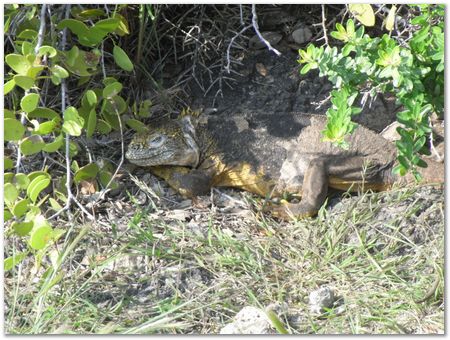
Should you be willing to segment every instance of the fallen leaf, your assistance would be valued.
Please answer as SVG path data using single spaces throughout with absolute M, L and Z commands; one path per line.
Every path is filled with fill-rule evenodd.
M 266 75 L 267 77 L 268 72 L 267 68 L 261 63 L 256 63 L 256 69 L 259 74 L 265 77 Z

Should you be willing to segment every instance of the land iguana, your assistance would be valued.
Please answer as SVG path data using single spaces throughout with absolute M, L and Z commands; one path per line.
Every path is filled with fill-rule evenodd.
M 125 158 L 138 166 L 149 167 L 151 172 L 167 181 L 170 186 L 187 198 L 209 193 L 211 187 L 235 187 L 266 197 L 282 197 L 287 193 L 301 196 L 301 203 L 288 203 L 271 207 L 271 212 L 277 217 L 283 219 L 308 217 L 316 214 L 326 198 L 329 188 L 354 191 L 369 189 L 377 191 L 387 190 L 396 182 L 405 183 L 414 182 L 412 175 L 401 177 L 391 173 L 396 161 L 396 149 L 394 145 L 376 133 L 359 125 L 352 134 L 346 137 L 349 148 L 345 150 L 322 140 L 326 122 L 325 115 L 290 114 L 243 114 L 224 117 L 212 115 L 198 118 L 189 116 L 174 120 L 159 121 L 148 127 L 149 131 L 136 134 L 129 145 Z M 444 183 L 444 164 L 427 159 L 428 167 L 421 169 L 424 183 Z

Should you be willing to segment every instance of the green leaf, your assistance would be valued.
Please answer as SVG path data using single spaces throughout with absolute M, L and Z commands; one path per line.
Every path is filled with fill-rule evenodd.
M 105 78 L 102 80 L 102 82 L 105 87 L 113 83 L 117 82 L 117 79 L 114 77 L 110 76 Z M 101 94 L 102 93 L 97 93 L 97 96 L 100 96 Z
M 19 253 L 17 253 L 12 256 L 9 257 L 4 260 L 4 271 L 8 271 L 12 269 L 25 259 L 27 255 L 27 253 L 23 252 Z
M 371 27 L 374 26 L 375 22 L 375 16 L 371 5 L 369 4 L 349 4 L 348 6 L 350 11 L 355 17 L 358 21 L 360 21 L 363 25 L 367 27 Z
M 15 112 L 5 108 L 3 111 L 4 113 L 4 118 L 15 118 L 16 116 L 15 117 Z
M 15 84 L 21 87 L 22 89 L 27 90 L 31 89 L 34 85 L 34 79 L 30 77 L 26 76 L 19 75 L 15 75 L 13 79 L 14 79 Z
M 342 50 L 342 55 L 344 56 L 348 56 L 350 53 L 351 52 L 355 50 L 355 48 L 353 44 L 349 43 L 345 45 Z
M 118 94 L 122 89 L 123 88 L 122 84 L 118 82 L 114 82 L 114 83 L 107 85 L 103 90 L 103 97 L 106 98 L 111 98 Z
M 53 110 L 45 107 L 38 107 L 27 115 L 28 119 L 35 118 L 42 118 L 50 120 L 56 119 L 56 120 L 60 121 L 61 119 L 59 114 Z
M 63 207 L 54 199 L 50 197 L 49 200 L 49 202 L 53 210 L 58 211 L 63 209 Z
M 28 113 L 36 109 L 39 102 L 39 95 L 35 93 L 30 93 L 26 95 L 21 99 L 20 106 L 24 112 Z
M 311 68 L 311 64 L 305 64 L 302 68 L 300 72 L 302 75 L 307 73 Z
M 19 193 L 17 189 L 14 185 L 10 183 L 6 183 L 4 186 L 4 200 L 7 205 L 12 206 L 17 198 L 18 198 Z
M 44 68 L 44 66 L 40 65 L 36 66 L 31 66 L 28 70 L 26 74 L 28 76 L 32 78 L 32 79 L 36 79 L 37 77 Z
M 51 175 L 44 171 L 34 171 L 30 173 L 26 176 L 28 177 L 30 181 L 32 181 L 39 176 L 44 176 L 49 179 L 51 179 Z
M 4 95 L 8 94 L 15 86 L 15 82 L 14 79 L 12 79 L 10 80 L 4 84 Z
M 28 39 L 33 41 L 37 38 L 38 32 L 34 30 L 30 29 L 26 29 L 19 33 L 18 38 L 24 39 Z
M 99 166 L 95 163 L 91 163 L 87 165 L 82 167 L 77 171 L 76 172 L 74 176 L 74 180 L 76 183 L 80 183 L 80 181 L 88 179 L 92 179 L 95 178 L 99 170 Z
M 119 47 L 120 46 L 115 45 L 113 49 L 113 53 L 114 59 L 117 65 L 124 70 L 130 72 L 132 71 L 134 67 L 133 64 L 124 50 Z
M 57 52 L 55 48 L 51 46 L 47 46 L 43 45 L 45 46 L 41 46 L 38 51 L 37 56 L 42 56 L 46 54 L 47 54 L 49 58 L 52 58 L 56 56 Z
M 41 123 L 40 123 L 38 128 L 35 132 L 41 135 L 45 135 L 51 133 L 55 128 L 57 124 L 56 121 L 51 120 L 53 121 L 49 121 Z
M 64 142 L 62 133 L 55 138 L 53 142 L 49 143 L 48 143 L 43 147 L 43 151 L 47 152 L 49 153 L 54 152 L 60 149 Z
M 97 97 L 94 91 L 90 90 L 89 90 L 83 95 L 82 102 L 82 106 L 86 107 L 91 108 L 95 107 L 97 104 Z
M 111 172 L 102 170 L 99 173 L 99 181 L 103 188 L 106 188 L 112 177 L 112 176 Z M 111 189 L 117 189 L 118 187 L 118 183 L 114 181 L 112 181 L 109 187 Z
M 120 20 L 116 18 L 108 18 L 110 19 L 106 19 L 98 21 L 94 26 L 95 29 L 100 31 L 104 33 L 104 37 L 107 33 L 111 33 L 115 31 L 119 25 L 120 24 Z
M 26 56 L 26 55 L 34 53 L 34 45 L 31 43 L 27 41 L 23 41 L 22 44 L 22 55 Z
M 23 236 L 21 237 L 28 235 L 33 228 L 33 221 L 31 221 L 27 220 L 29 221 L 17 222 L 18 221 L 13 222 L 11 226 L 14 231 L 18 236 Z
M 60 85 L 62 81 L 61 78 L 54 74 L 53 73 L 50 77 L 51 80 L 53 84 L 58 86 L 59 85 Z
M 28 176 L 22 173 L 17 173 L 14 177 L 13 183 L 20 189 L 26 190 L 30 182 Z
M 337 32 L 341 33 L 345 35 L 346 35 L 347 31 L 346 33 L 346 30 L 343 25 L 338 22 L 337 24 L 336 22 L 336 26 Z
M 135 119 L 130 119 L 126 121 L 126 125 L 127 125 L 131 128 L 137 132 L 144 132 L 148 131 L 148 129 L 145 124 Z
M 388 31 L 392 31 L 392 30 L 394 27 L 395 20 L 395 16 L 397 8 L 395 5 L 392 5 L 392 6 L 387 17 L 385 22 L 385 26 Z
M 93 53 L 88 53 L 84 51 L 80 50 L 75 46 L 69 51 L 60 53 L 63 55 L 62 62 L 64 66 L 69 72 L 82 77 L 86 77 L 90 76 L 96 72 L 90 70 L 91 68 L 95 68 L 95 65 L 98 64 L 99 58 L 93 55 Z
M 29 155 L 35 154 L 41 151 L 45 145 L 45 143 L 40 135 L 32 135 L 30 136 L 25 138 L 21 141 L 20 146 L 20 150 L 22 154 L 26 156 Z
M 346 28 L 347 34 L 349 37 L 350 38 L 354 38 L 355 32 L 355 26 L 353 20 L 349 19 L 347 22 Z
M 117 115 L 115 114 L 121 114 L 125 112 L 127 108 L 127 105 L 124 99 L 120 96 L 117 95 L 104 101 L 104 111 L 115 116 Z
M 29 200 L 27 199 L 22 199 L 15 204 L 12 210 L 13 215 L 18 218 L 22 217 L 23 216 L 27 213 L 28 209 Z
M 55 65 L 50 68 L 50 69 L 53 74 L 59 78 L 64 79 L 70 76 L 67 70 L 62 67 L 58 65 Z
M 45 189 L 50 183 L 51 181 L 47 176 L 41 175 L 33 179 L 29 185 L 27 189 L 27 194 L 30 199 L 31 199 L 33 203 L 35 203 L 37 198 L 41 191 Z
M 418 166 L 423 168 L 427 168 L 428 165 L 427 164 L 424 160 L 418 157 L 414 160 L 414 164 Z
M 76 142 L 72 141 L 70 141 L 69 146 L 69 154 L 71 158 L 75 157 L 78 153 L 80 151 L 80 147 L 79 146 Z M 64 149 L 65 147 L 65 142 L 64 144 Z
M 107 122 L 105 120 L 99 119 L 97 122 L 97 131 L 102 134 L 108 134 L 110 133 L 112 129 L 111 125 Z
M 80 18 L 86 20 L 91 20 L 96 18 L 100 16 L 104 16 L 105 14 L 106 13 L 102 10 L 98 9 L 90 9 L 79 12 L 75 15 Z
M 66 109 L 63 116 L 64 116 L 64 122 L 62 128 L 63 131 L 68 134 L 74 136 L 80 136 L 83 128 L 84 122 L 83 118 L 79 115 L 77 109 L 71 106 Z
M 8 210 L 10 209 L 4 209 L 4 222 L 11 220 L 13 217 L 12 213 Z
M 141 117 L 146 118 L 150 117 L 152 113 L 151 112 L 152 101 L 148 99 L 146 99 L 139 104 L 139 108 L 138 115 Z
M 4 159 L 4 170 L 6 170 L 14 168 L 14 164 L 12 160 L 10 158 L 6 157 Z
M 40 225 L 40 226 L 33 228 L 33 229 L 30 235 L 30 246 L 34 249 L 36 250 L 43 249 L 52 238 L 52 229 L 48 222 L 42 217 L 45 221 L 46 222 L 43 222 L 39 221 Z M 36 218 L 41 218 L 42 215 L 41 215 Z
M 12 182 L 14 178 L 15 174 L 11 172 L 6 172 L 8 173 L 4 173 L 4 183 L 12 183 Z
M 7 118 L 5 119 L 4 120 L 4 137 L 5 141 L 14 141 L 21 140 L 25 131 L 25 128 L 20 121 L 17 120 L 12 118 Z
M 123 36 L 129 34 L 129 26 L 127 20 L 121 15 L 117 13 L 114 13 L 113 18 L 116 18 L 120 20 L 120 22 L 117 28 L 114 32 L 120 36 Z
M 390 65 L 382 69 L 380 73 L 379 72 L 379 77 L 382 78 L 387 78 L 392 76 L 392 72 L 393 70 L 392 65 L 391 67 Z
M 330 34 L 332 37 L 338 40 L 340 40 L 346 42 L 348 41 L 348 36 L 344 33 L 339 32 L 335 31 L 332 31 Z
M 78 20 L 72 19 L 63 19 L 57 24 L 56 28 L 59 30 L 63 30 L 64 28 L 68 28 L 71 32 L 78 36 L 78 38 L 89 35 L 89 29 L 87 25 L 82 22 Z
M 11 69 L 17 73 L 22 75 L 26 75 L 27 72 L 31 65 L 31 64 L 27 59 L 25 56 L 18 54 L 10 54 L 5 57 L 5 61 L 7 65 L 11 67 Z
M 288 330 L 287 330 L 282 322 L 274 311 L 270 309 L 269 309 L 265 311 L 268 318 L 273 326 L 278 332 L 280 334 L 289 334 Z
M 89 116 L 87 123 L 86 132 L 86 136 L 90 139 L 95 131 L 95 130 L 97 119 L 95 108 L 94 108 L 90 111 Z

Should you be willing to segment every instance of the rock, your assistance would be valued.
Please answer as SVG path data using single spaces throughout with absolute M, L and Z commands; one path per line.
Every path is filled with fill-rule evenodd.
M 261 35 L 273 46 L 279 42 L 282 38 L 282 34 L 275 32 L 262 32 Z M 258 35 L 254 35 L 249 41 L 249 47 L 253 49 L 262 49 L 266 47 L 266 44 L 262 41 L 261 40 Z
M 315 314 L 319 314 L 324 312 L 324 308 L 329 308 L 333 307 L 333 302 L 334 304 L 335 298 L 334 293 L 332 289 L 328 287 L 321 287 L 321 288 L 310 293 L 309 298 L 310 311 Z
M 392 142 L 396 142 L 395 141 L 400 139 L 400 136 L 397 131 L 397 127 L 403 127 L 405 126 L 397 121 L 395 121 L 389 125 L 380 132 L 380 135 L 384 138 Z
M 297 29 L 292 32 L 292 39 L 298 44 L 303 44 L 307 42 L 309 42 L 312 37 L 312 33 L 309 28 L 305 27 L 302 27 Z
M 233 322 L 227 325 L 220 330 L 220 334 L 276 334 L 272 327 L 270 322 L 266 314 L 263 310 L 250 306 L 245 307 L 239 312 L 236 315 Z

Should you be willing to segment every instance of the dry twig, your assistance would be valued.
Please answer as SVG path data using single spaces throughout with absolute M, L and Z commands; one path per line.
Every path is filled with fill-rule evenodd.
M 267 46 L 270 51 L 272 51 L 279 56 L 282 53 L 277 50 L 278 49 L 273 48 L 269 42 L 263 37 L 259 30 L 259 27 L 257 22 L 256 5 L 254 4 L 252 4 L 252 21 L 253 27 L 260 40 Z

